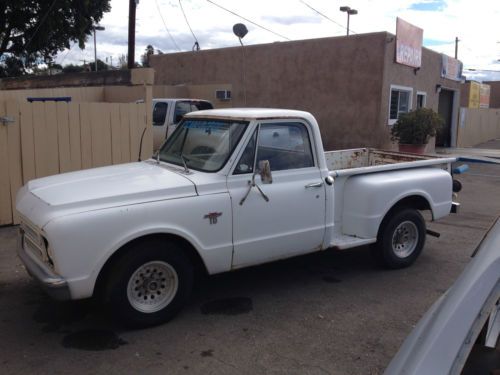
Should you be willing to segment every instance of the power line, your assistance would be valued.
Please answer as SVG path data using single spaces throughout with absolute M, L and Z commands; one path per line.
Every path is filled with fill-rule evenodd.
M 250 20 L 224 7 L 210 0 L 206 0 L 210 3 L 244 20 L 256 26 L 269 32 L 273 34 L 289 41 L 292 40 L 288 38 L 265 27 L 256 23 L 256 22 Z
M 332 19 L 323 13 L 318 10 L 314 8 L 303 0 L 300 0 L 300 2 L 321 16 L 333 23 L 341 27 L 342 28 L 347 30 L 347 27 Z M 349 29 L 349 31 L 355 34 L 357 34 L 356 32 L 351 29 Z
M 199 50 L 200 48 L 199 43 L 190 25 L 186 15 L 183 8 L 181 0 L 179 0 L 179 4 L 187 24 L 195 40 L 195 43 L 193 47 L 193 50 Z
M 493 72 L 500 73 L 500 70 L 483 69 L 477 68 L 465 68 L 462 70 L 470 72 Z
M 156 6 L 161 19 L 168 34 L 171 40 L 179 52 L 181 50 L 170 32 L 169 28 L 168 28 L 164 19 L 162 15 L 161 10 L 158 4 L 158 2 L 159 1 L 155 0 Z
M 40 28 L 45 21 L 55 4 L 57 0 L 54 0 L 48 10 L 42 18 L 39 23 L 37 27 L 32 35 L 26 44 L 24 48 L 27 49 L 27 47 L 28 47 Z

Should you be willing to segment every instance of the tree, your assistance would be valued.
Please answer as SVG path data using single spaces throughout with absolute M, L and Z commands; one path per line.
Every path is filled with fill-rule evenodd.
M 128 55 L 122 54 L 121 54 L 118 59 L 118 63 L 119 69 L 127 69 L 128 65 Z
M 106 63 L 99 59 L 97 59 L 97 65 L 98 71 L 100 71 L 109 70 L 109 66 Z M 95 70 L 95 62 L 93 62 L 91 63 L 92 69 L 94 72 Z
M 155 51 L 153 46 L 151 45 L 147 45 L 145 52 L 141 57 L 141 62 L 143 67 L 149 67 L 149 59 L 150 55 L 153 55 Z
M 14 76 L 18 75 L 18 72 L 22 70 L 23 68 L 22 62 L 18 59 L 15 58 L 11 56 L 7 56 L 4 61 L 0 64 L 0 78 L 2 78 Z
M 63 72 L 66 73 L 76 73 L 83 72 L 85 69 L 86 68 L 82 65 L 77 65 L 69 64 L 63 67 Z
M 0 56 L 5 56 L 5 60 L 0 66 L 0 75 L 4 76 L 21 75 L 42 61 L 46 63 L 51 62 L 58 52 L 70 47 L 71 42 L 78 43 L 79 48 L 83 49 L 88 36 L 92 34 L 93 26 L 100 21 L 104 13 L 110 10 L 109 0 L 16 0 L 14 1 L 0 1 Z

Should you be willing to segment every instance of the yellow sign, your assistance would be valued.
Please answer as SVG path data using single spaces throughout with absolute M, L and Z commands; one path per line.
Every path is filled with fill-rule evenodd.
M 471 108 L 479 108 L 480 100 L 480 88 L 481 84 L 477 82 L 471 81 L 469 87 L 469 98 L 468 107 Z

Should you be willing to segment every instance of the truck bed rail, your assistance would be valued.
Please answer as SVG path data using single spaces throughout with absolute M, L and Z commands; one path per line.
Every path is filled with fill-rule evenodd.
M 429 155 L 420 155 L 372 149 L 368 148 L 362 148 L 358 149 L 354 149 L 324 152 L 328 168 L 332 177 L 345 176 L 366 173 L 370 173 L 394 170 L 444 165 L 444 169 L 449 170 L 450 164 L 457 161 L 457 157 L 440 157 Z

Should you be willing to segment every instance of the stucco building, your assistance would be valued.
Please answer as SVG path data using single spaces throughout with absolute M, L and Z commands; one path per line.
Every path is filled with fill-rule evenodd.
M 221 84 L 231 88 L 231 106 L 294 108 L 312 112 L 319 122 L 326 149 L 334 149 L 367 146 L 385 148 L 395 147 L 390 142 L 390 125 L 396 121 L 398 114 L 422 106 L 430 107 L 442 114 L 447 123 L 444 134 L 436 140 L 439 145 L 454 145 L 460 96 L 460 82 L 441 77 L 443 55 L 422 47 L 422 61 L 420 69 L 395 63 L 396 36 L 385 32 L 265 44 L 159 55 L 151 56 L 150 64 L 155 70 L 155 85 L 188 85 Z

